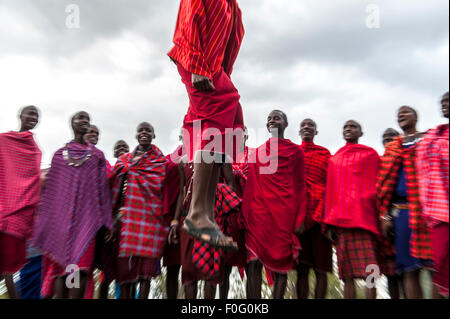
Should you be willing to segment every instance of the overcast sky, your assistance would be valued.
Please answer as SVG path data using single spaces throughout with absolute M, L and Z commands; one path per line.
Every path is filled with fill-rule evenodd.
M 239 89 L 246 124 L 250 130 L 250 146 L 258 146 L 269 137 L 264 125 L 268 114 L 274 108 L 285 110 L 290 123 L 285 136 L 299 144 L 298 123 L 307 116 L 317 121 L 319 132 L 316 142 L 335 152 L 343 145 L 342 126 L 347 119 L 355 119 L 361 123 L 365 134 L 360 141 L 382 152 L 381 135 L 386 127 L 396 127 L 396 111 L 400 105 L 411 105 L 419 111 L 419 130 L 425 130 L 443 122 L 439 104 L 440 97 L 449 88 L 449 1 L 445 0 L 240 0 L 246 34 L 232 77 L 235 85 Z M 166 55 L 171 45 L 180 0 L 0 0 L 0 131 L 18 130 L 17 110 L 22 106 L 32 104 L 41 109 L 41 122 L 34 132 L 44 155 L 43 164 L 47 167 L 55 151 L 72 138 L 68 120 L 76 111 L 85 110 L 101 131 L 99 147 L 113 163 L 112 148 L 115 141 L 123 138 L 135 148 L 135 129 L 140 122 L 147 121 L 154 125 L 157 137 L 154 143 L 168 154 L 177 146 L 177 135 L 188 106 L 187 95 L 174 65 Z M 77 4 L 80 11 L 79 28 L 71 28 L 77 24 L 69 4 Z

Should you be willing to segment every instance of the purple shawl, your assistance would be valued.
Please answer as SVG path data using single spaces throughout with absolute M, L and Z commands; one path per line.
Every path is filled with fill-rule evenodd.
M 106 161 L 102 152 L 92 145 L 92 157 L 78 167 L 69 166 L 62 156 L 63 148 L 59 149 L 53 157 L 45 189 L 43 193 L 36 221 L 32 242 L 33 246 L 39 248 L 58 264 L 65 266 L 72 264 L 77 264 L 88 247 L 94 239 L 97 232 L 103 225 L 111 230 L 113 223 L 112 219 L 111 196 L 107 175 Z M 79 157 L 86 153 L 87 147 L 75 142 L 70 142 L 71 157 Z

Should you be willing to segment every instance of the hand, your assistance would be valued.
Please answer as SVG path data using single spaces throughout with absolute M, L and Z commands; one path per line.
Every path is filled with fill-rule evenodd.
M 175 225 L 171 226 L 169 231 L 168 240 L 169 245 L 172 244 L 178 244 L 178 225 Z
M 216 90 L 212 82 L 208 77 L 201 75 L 199 75 L 192 73 L 191 80 L 194 87 L 196 89 L 200 91 L 214 91 Z
M 115 238 L 115 231 L 116 233 L 115 227 L 111 230 L 107 230 L 107 231 L 104 238 L 105 242 L 106 243 L 107 243 L 114 240 Z
M 294 233 L 298 236 L 299 236 L 303 233 L 305 229 L 304 225 L 301 225 Z
M 382 233 L 385 238 L 392 239 L 393 229 L 393 225 L 392 220 L 389 220 L 381 219 L 381 229 Z
M 332 242 L 334 243 L 337 239 L 337 235 L 336 230 L 334 227 L 328 227 L 325 232 L 326 237 Z

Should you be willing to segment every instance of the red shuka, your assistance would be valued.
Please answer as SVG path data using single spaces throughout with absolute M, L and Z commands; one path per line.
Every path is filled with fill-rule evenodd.
M 38 205 L 40 197 L 41 152 L 34 140 L 31 132 L 10 132 L 0 134 L 0 231 L 22 239 L 26 238 L 31 234 L 33 221 L 33 217 Z
M 243 215 L 246 232 L 246 248 L 254 255 L 270 270 L 280 273 L 287 273 L 293 266 L 298 257 L 300 246 L 299 240 L 294 233 L 303 223 L 306 215 L 307 201 L 304 153 L 299 146 L 286 139 L 271 138 L 264 144 L 259 147 L 256 153 L 256 163 L 250 164 L 250 170 L 244 194 L 243 207 Z M 262 164 L 278 159 L 276 170 L 270 174 L 265 174 L 261 169 L 270 165 Z M 277 142 L 278 150 L 274 149 Z
M 343 147 L 329 160 L 325 205 L 325 214 L 322 223 L 344 228 L 357 228 L 367 230 L 377 235 L 380 234 L 379 228 L 376 195 L 376 183 L 378 171 L 380 163 L 380 158 L 376 151 L 370 147 L 359 144 L 348 143 Z
M 226 73 L 230 75 L 239 51 L 244 34 L 244 30 L 242 22 L 241 12 L 236 0 L 181 0 L 180 5 L 175 33 L 173 40 L 175 45 L 168 55 L 174 60 L 181 64 L 184 69 L 191 73 L 206 76 L 212 80 L 215 73 L 223 66 Z
M 300 147 L 301 147 L 304 152 L 305 156 L 306 180 L 308 197 L 308 205 L 307 214 L 305 222 L 305 230 L 307 230 L 314 226 L 314 221 L 321 222 L 324 208 L 324 201 L 326 189 L 328 164 L 331 155 L 328 149 L 310 142 L 303 141 Z
M 166 174 L 164 181 L 163 187 L 164 203 L 163 207 L 165 216 L 170 219 L 173 219 L 175 214 L 177 198 L 178 198 L 180 186 L 178 166 L 179 162 L 185 151 L 183 146 L 178 146 L 176 150 L 171 154 L 166 156 L 167 161 Z M 170 222 L 170 220 L 167 221 Z

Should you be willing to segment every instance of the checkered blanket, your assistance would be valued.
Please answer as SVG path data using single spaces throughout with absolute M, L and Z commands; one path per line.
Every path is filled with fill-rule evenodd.
M 120 236 L 120 246 L 119 257 L 139 256 L 153 258 L 161 258 L 167 238 L 168 232 L 168 226 L 165 221 L 163 207 L 163 182 L 165 177 L 166 171 L 167 160 L 161 151 L 156 146 L 152 145 L 152 149 L 140 157 L 135 157 L 136 149 L 133 153 L 125 154 L 119 158 L 116 164 L 112 175 L 113 187 L 113 207 L 120 208 L 123 213 L 122 220 L 122 226 Z M 126 178 L 126 188 L 123 194 L 121 203 L 117 203 L 121 199 L 122 185 Z
M 232 212 L 240 209 L 240 206 L 242 201 L 231 188 L 231 187 L 225 184 L 218 184 L 216 194 L 215 215 L 217 224 L 224 234 L 230 234 L 231 225 L 227 219 L 227 216 Z M 202 242 L 198 240 L 194 240 L 194 245 L 192 253 L 193 263 L 201 272 L 210 277 L 212 277 L 219 272 L 221 261 L 224 255 L 223 250 L 215 248 L 206 243 Z
M 416 156 L 416 148 L 417 144 L 409 148 L 404 148 L 402 144 L 402 136 L 396 138 L 391 143 L 387 144 L 385 153 L 382 158 L 380 169 L 377 180 L 377 196 L 379 209 L 381 215 L 387 215 L 389 211 L 397 180 L 400 166 L 403 163 L 406 174 L 407 192 L 408 206 L 410 214 L 410 226 L 412 230 L 411 245 L 411 253 L 415 258 L 432 259 L 432 249 L 431 244 L 430 231 L 423 215 L 419 197 L 419 190 L 415 164 Z M 388 248 L 384 247 L 383 254 L 393 254 L 393 247 Z
M 449 223 L 449 124 L 441 125 L 433 130 L 429 131 L 421 142 L 417 145 L 417 157 L 416 161 L 417 175 L 419 183 L 419 192 L 424 215 L 435 220 Z

